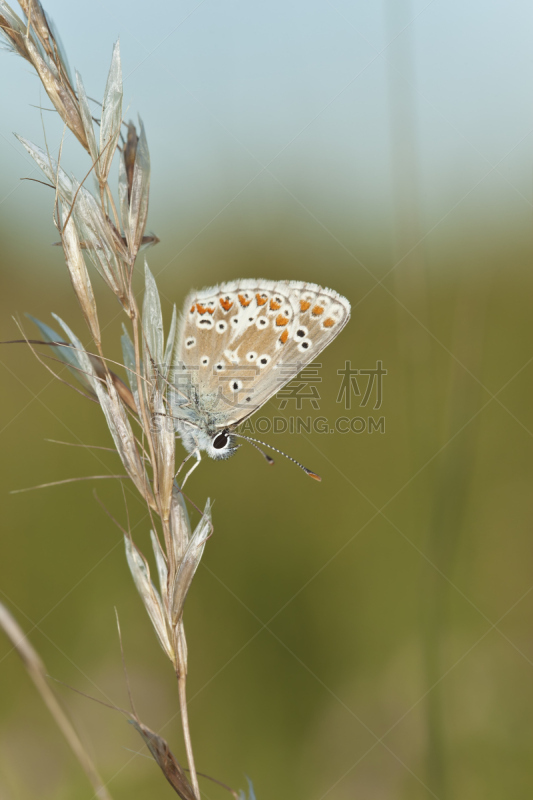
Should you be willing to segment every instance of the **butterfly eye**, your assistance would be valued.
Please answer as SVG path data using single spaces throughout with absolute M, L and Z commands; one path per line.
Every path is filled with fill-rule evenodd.
M 216 436 L 213 440 L 212 444 L 215 449 L 222 449 L 226 447 L 228 443 L 229 439 L 226 433 L 222 432 Z

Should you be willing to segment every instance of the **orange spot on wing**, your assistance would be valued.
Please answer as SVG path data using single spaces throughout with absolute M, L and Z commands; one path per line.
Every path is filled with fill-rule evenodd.
M 274 301 L 276 300 L 271 299 L 270 304 L 270 309 L 274 311 L 277 310 L 279 310 L 281 306 L 276 302 Z
M 281 327 L 286 325 L 289 321 L 289 319 L 285 317 L 281 314 L 279 314 L 276 319 L 276 326 Z
M 251 298 L 250 300 L 246 300 L 246 299 L 243 295 L 239 294 L 238 297 L 241 306 L 246 307 L 251 303 Z
M 260 294 L 256 294 L 256 296 L 257 304 L 260 306 L 264 305 L 267 301 L 267 299 L 266 297 L 262 297 Z
M 196 305 L 198 312 L 202 315 L 206 313 L 210 313 L 211 315 L 214 313 L 214 309 L 208 308 L 203 306 L 199 303 Z
M 220 303 L 222 307 L 225 311 L 229 311 L 233 304 L 234 303 L 230 301 L 223 298 L 220 298 Z
M 331 318 L 328 318 L 324 321 L 323 326 L 327 328 L 331 328 L 335 323 L 335 320 Z
M 193 304 L 193 305 L 190 310 L 190 313 L 193 313 L 194 312 L 196 308 L 196 304 Z
M 280 342 L 283 344 L 285 344 L 288 338 L 289 334 L 287 329 L 285 329 L 282 333 L 280 337 Z
M 302 312 L 304 312 L 308 310 L 311 304 L 310 303 L 310 302 L 303 300 L 301 300 L 300 303 L 300 307 Z
M 317 316 L 321 315 L 324 311 L 324 308 L 317 305 L 312 309 L 312 312 L 313 316 Z

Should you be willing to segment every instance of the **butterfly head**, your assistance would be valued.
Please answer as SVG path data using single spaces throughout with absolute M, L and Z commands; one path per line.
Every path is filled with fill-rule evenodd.
M 228 429 L 224 429 L 213 434 L 202 432 L 197 436 L 199 448 L 205 451 L 212 458 L 216 460 L 224 460 L 235 454 L 239 446 L 236 443 L 235 437 L 230 433 Z

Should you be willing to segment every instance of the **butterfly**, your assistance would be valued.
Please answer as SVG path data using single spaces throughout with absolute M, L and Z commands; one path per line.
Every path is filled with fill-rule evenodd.
M 202 450 L 215 460 L 230 458 L 238 449 L 236 429 L 291 380 L 339 334 L 350 318 L 350 302 L 333 290 L 310 283 L 246 279 L 223 284 L 190 293 L 186 298 L 180 322 L 171 383 L 173 388 L 170 399 L 176 430 L 190 456 L 196 456 L 197 461 L 186 476 L 198 465 Z M 311 477 L 319 477 L 299 464 Z

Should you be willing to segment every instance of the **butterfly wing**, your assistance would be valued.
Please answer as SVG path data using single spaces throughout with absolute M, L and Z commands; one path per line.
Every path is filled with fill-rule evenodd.
M 321 352 L 340 332 L 350 318 L 350 303 L 334 291 L 314 284 L 290 281 L 245 280 L 225 284 L 212 288 L 190 293 L 186 300 L 180 324 L 175 363 L 177 373 L 182 372 L 183 413 L 192 406 L 199 415 L 209 419 L 217 428 L 234 427 L 255 412 Z

